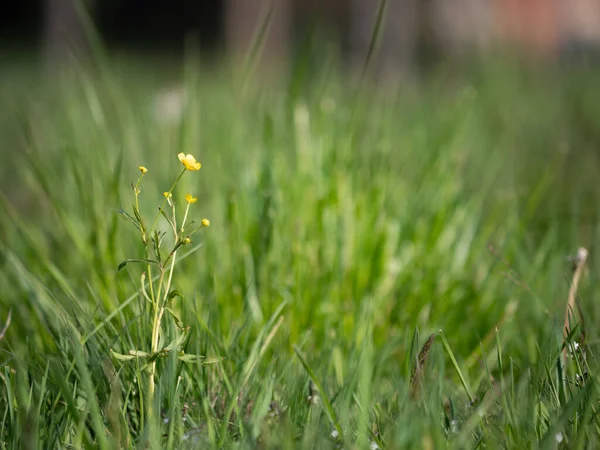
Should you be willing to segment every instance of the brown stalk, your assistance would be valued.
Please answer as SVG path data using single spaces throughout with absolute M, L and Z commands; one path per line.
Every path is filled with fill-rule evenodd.
M 428 358 L 428 355 L 432 347 L 435 336 L 433 332 L 423 346 L 418 356 L 416 364 L 413 369 L 410 377 L 411 393 L 412 397 L 414 398 L 417 392 L 417 389 L 420 383 L 423 370 L 425 364 Z
M 564 326 L 563 330 L 565 341 L 571 331 L 570 318 L 572 313 L 574 316 L 577 303 L 576 299 L 578 287 L 588 255 L 588 250 L 582 247 L 578 249 L 578 251 L 575 260 L 575 269 L 572 282 L 569 290 L 567 308 L 566 306 L 564 321 Z M 566 368 L 567 361 L 567 346 L 565 343 L 565 347 L 563 350 L 563 361 Z
M 8 316 L 5 324 L 3 328 L 0 332 L 0 340 L 4 338 L 6 332 L 11 322 L 12 310 L 13 309 L 9 310 Z

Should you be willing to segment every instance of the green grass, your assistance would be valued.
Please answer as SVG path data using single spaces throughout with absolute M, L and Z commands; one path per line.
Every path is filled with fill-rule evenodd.
M 15 69 L 0 73 L 2 91 L 0 192 L 0 325 L 11 311 L 11 322 L 0 344 L 0 441 L 3 448 L 369 448 L 594 448 L 600 443 L 599 393 L 595 381 L 599 310 L 595 250 L 600 239 L 597 180 L 600 113 L 593 73 L 574 69 L 538 72 L 496 65 L 471 70 L 467 75 L 449 70 L 409 86 L 377 89 L 365 82 L 360 91 L 331 66 L 316 73 L 294 72 L 287 82 L 273 85 L 226 74 L 199 72 L 192 65 L 160 75 L 143 66 L 107 63 L 100 72 L 81 69 L 49 79 Z M 207 359 L 183 364 L 174 352 L 159 360 L 155 404 L 160 424 L 147 418 L 148 378 L 139 361 L 117 361 L 110 352 L 149 351 L 148 304 L 139 291 L 142 266 L 131 264 L 117 272 L 123 259 L 145 257 L 136 230 L 117 214 L 121 206 L 131 214 L 131 185 L 138 177 L 138 164 L 150 169 L 141 182 L 140 211 L 151 218 L 180 168 L 178 152 L 192 153 L 203 163 L 200 172 L 183 176 L 177 201 L 188 191 L 199 197 L 190 214 L 211 219 L 211 226 L 193 239 L 197 250 L 179 257 L 173 285 L 184 296 L 173 301 L 174 311 L 191 332 L 181 348 Z M 573 333 L 573 340 L 585 333 L 585 350 L 561 367 L 562 324 L 572 272 L 566 259 L 582 245 L 592 252 L 578 293 L 585 320 Z M 160 87 L 174 80 L 186 86 L 188 103 L 179 124 L 154 119 L 151 101 Z M 179 334 L 171 318 L 164 323 L 164 341 Z

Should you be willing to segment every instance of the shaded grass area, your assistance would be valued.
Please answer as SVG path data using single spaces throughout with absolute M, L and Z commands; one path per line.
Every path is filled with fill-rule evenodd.
M 296 75 L 281 86 L 201 73 L 191 63 L 173 74 L 142 73 L 137 66 L 115 65 L 98 72 L 83 69 L 48 80 L 2 72 L 3 99 L 0 240 L 1 321 L 11 309 L 12 321 L 2 342 L 1 436 L 8 449 L 41 441 L 57 447 L 158 447 L 327 448 L 497 447 L 594 447 L 598 443 L 598 395 L 595 385 L 597 297 L 595 290 L 598 197 L 596 186 L 600 112 L 591 72 L 575 70 L 535 72 L 495 65 L 463 75 L 447 71 L 414 84 L 359 91 L 327 65 L 320 74 Z M 191 330 L 184 352 L 206 356 L 204 362 L 182 363 L 174 353 L 160 361 L 156 403 L 162 421 L 159 427 L 145 426 L 146 375 L 139 364 L 115 360 L 109 351 L 147 350 L 150 325 L 143 320 L 147 304 L 138 290 L 142 267 L 131 265 L 117 273 L 119 262 L 144 254 L 134 230 L 117 215 L 120 207 L 130 210 L 131 190 L 140 163 L 150 169 L 142 183 L 141 210 L 152 215 L 179 169 L 178 152 L 193 153 L 204 166 L 196 176 L 184 178 L 176 202 L 188 191 L 200 199 L 194 206 L 212 225 L 193 242 L 203 246 L 181 259 L 173 283 L 184 296 L 173 303 L 173 310 Z M 578 293 L 585 320 L 568 339 L 583 343 L 564 368 L 561 364 L 562 324 L 572 272 L 567 259 L 581 245 L 592 252 Z M 156 118 L 152 106 L 160 89 L 180 82 L 186 101 L 180 121 Z M 168 322 L 165 340 L 176 335 L 175 322 Z

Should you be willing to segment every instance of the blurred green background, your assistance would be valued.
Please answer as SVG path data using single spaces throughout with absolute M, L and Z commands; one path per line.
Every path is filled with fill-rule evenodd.
M 204 166 L 200 173 L 184 177 L 182 190 L 199 196 L 198 213 L 211 219 L 212 227 L 200 236 L 205 247 L 182 263 L 181 288 L 196 295 L 198 304 L 216 308 L 221 328 L 248 317 L 260 325 L 283 298 L 292 298 L 287 317 L 291 343 L 310 331 L 315 343 L 328 338 L 347 346 L 367 307 L 374 316 L 379 344 L 399 331 L 419 327 L 448 330 L 464 353 L 475 352 L 481 339 L 516 305 L 507 327 L 527 332 L 522 337 L 532 343 L 559 318 L 566 298 L 570 267 L 566 259 L 581 245 L 593 250 L 589 275 L 594 276 L 593 251 L 597 237 L 598 110 L 593 70 L 582 68 L 532 69 L 507 60 L 467 68 L 446 67 L 414 83 L 379 89 L 371 85 L 353 86 L 335 68 L 298 75 L 281 84 L 239 80 L 226 70 L 205 73 L 192 64 L 163 74 L 138 75 L 147 62 L 107 64 L 102 71 L 83 69 L 49 78 L 19 66 L 3 71 L 2 178 L 3 306 L 14 309 L 12 332 L 38 338 L 39 325 L 55 320 L 56 301 L 70 315 L 73 308 L 107 315 L 124 297 L 139 275 L 115 274 L 119 262 L 142 251 L 134 232 L 117 214 L 119 207 L 129 208 L 138 164 L 149 167 L 140 201 L 150 215 L 178 171 L 177 152 L 193 153 Z M 67 283 L 74 298 L 46 298 L 28 295 L 23 270 L 51 285 Z M 591 315 L 597 313 L 592 291 L 583 306 Z M 535 353 L 535 348 L 516 341 L 515 351 Z M 162 102 L 171 102 L 176 111 L 171 118 Z

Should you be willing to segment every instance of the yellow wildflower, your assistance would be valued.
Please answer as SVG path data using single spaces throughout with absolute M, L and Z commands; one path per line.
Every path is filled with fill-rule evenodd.
M 204 217 L 201 221 L 201 224 L 205 227 L 209 227 L 210 223 L 210 220 L 205 218 Z
M 187 237 L 183 240 L 183 244 L 186 245 L 190 243 L 191 241 L 192 240 L 188 237 Z
M 198 199 L 192 196 L 192 195 L 188 193 L 185 197 L 186 202 L 189 204 L 195 203 Z
M 139 166 L 139 169 L 142 174 L 146 174 L 148 171 L 148 169 L 144 166 Z
M 194 156 L 190 154 L 185 155 L 184 153 L 179 153 L 178 156 L 179 159 L 186 169 L 192 171 L 196 171 L 200 169 L 202 165 L 198 162 L 197 162 Z
M 172 193 L 170 192 L 163 192 L 163 196 L 168 199 L 169 198 L 173 197 L 172 196 Z

